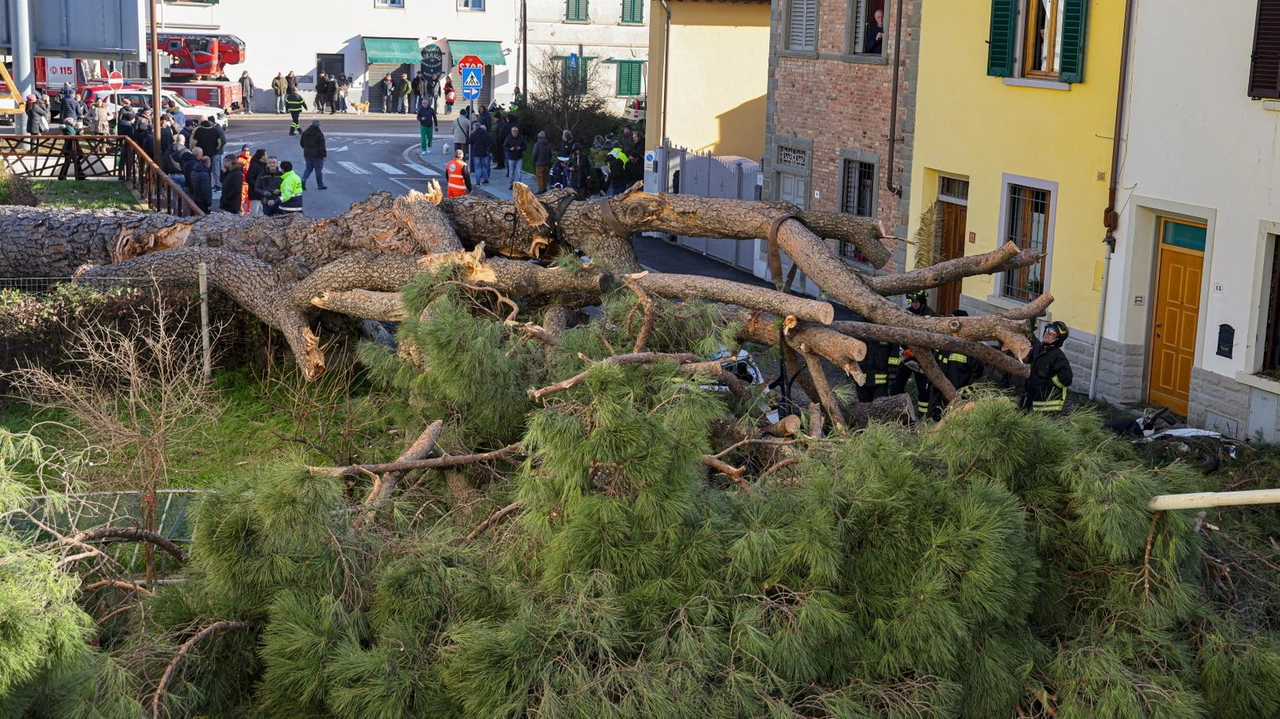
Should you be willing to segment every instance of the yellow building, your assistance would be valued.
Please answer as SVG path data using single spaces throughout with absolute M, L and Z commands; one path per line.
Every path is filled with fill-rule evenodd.
M 1103 217 L 1107 208 L 1125 3 L 1120 0 L 952 0 L 926 3 L 921 30 L 910 213 L 912 234 L 918 229 L 922 212 L 934 204 L 944 258 L 988 252 L 1009 241 L 1047 252 L 1039 265 L 993 276 L 978 276 L 938 290 L 935 304 L 940 313 L 962 307 L 971 311 L 992 312 L 1016 307 L 1049 290 L 1054 296 L 1049 319 L 1066 321 L 1072 331 L 1065 348 L 1079 378 L 1073 389 L 1086 390 L 1100 303 L 1101 262 L 1105 256 Z
M 650 54 L 646 116 L 646 144 L 652 148 L 667 138 L 675 145 L 699 152 L 757 158 L 763 156 L 770 27 L 770 3 L 766 0 L 738 0 L 702 2 L 697 0 L 660 0 L 651 4 Z

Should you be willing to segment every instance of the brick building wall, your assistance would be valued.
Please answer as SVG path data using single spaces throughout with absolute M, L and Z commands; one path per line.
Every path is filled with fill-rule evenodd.
M 845 159 L 868 164 L 874 168 L 874 215 L 888 233 L 904 238 L 907 233 L 915 105 L 915 86 L 921 0 L 818 0 L 815 51 L 788 50 L 790 0 L 774 0 L 770 47 L 768 101 L 766 113 L 763 197 L 770 199 L 794 199 L 803 182 L 805 208 L 823 211 L 842 211 Z M 880 55 L 856 54 L 856 41 L 848 26 L 852 12 L 854 26 L 861 29 L 859 19 L 881 4 L 884 10 L 884 52 Z M 902 46 L 898 82 L 897 140 L 891 176 L 888 161 L 894 61 L 899 59 L 894 36 L 899 1 L 902 5 Z M 905 243 L 892 240 L 894 263 L 882 269 L 892 271 L 904 263 Z M 801 156 L 792 149 L 804 153 L 804 167 L 796 163 Z M 897 193 L 888 188 L 890 178 Z

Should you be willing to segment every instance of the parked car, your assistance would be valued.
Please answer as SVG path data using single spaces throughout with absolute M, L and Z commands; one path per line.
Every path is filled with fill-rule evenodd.
M 82 98 L 88 105 L 100 96 L 105 99 L 110 117 L 115 118 L 118 100 L 122 105 L 127 98 L 131 106 L 150 106 L 153 98 L 150 87 L 129 86 L 115 92 L 106 87 L 92 87 L 83 91 Z M 186 117 L 201 120 L 209 118 L 224 129 L 228 127 L 228 116 L 222 109 L 195 103 L 169 90 L 161 89 L 161 99 L 162 109 L 166 111 L 175 104 L 180 107 Z

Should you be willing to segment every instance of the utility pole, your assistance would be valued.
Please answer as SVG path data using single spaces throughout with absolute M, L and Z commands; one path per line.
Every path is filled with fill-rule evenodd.
M 13 70 L 12 78 L 20 96 L 17 100 L 25 103 L 25 97 L 34 92 L 30 12 L 30 0 L 17 0 L 13 4 L 13 15 L 11 19 L 11 27 Z M 22 128 L 25 122 L 25 114 L 14 115 L 17 134 L 24 134 Z M 25 128 L 25 134 L 33 134 L 33 128 Z
M 149 18 L 150 40 L 150 53 L 148 57 L 148 62 L 151 72 L 152 92 L 153 138 L 152 159 L 159 165 L 161 157 L 161 119 L 162 115 L 160 77 L 156 0 L 147 0 Z M 215 172 L 221 169 L 215 168 Z
M 526 99 L 526 103 L 530 92 L 528 82 L 528 57 L 529 53 L 528 42 L 527 11 L 527 0 L 521 0 L 521 28 L 522 38 L 521 42 L 522 54 L 522 77 L 520 85 Z

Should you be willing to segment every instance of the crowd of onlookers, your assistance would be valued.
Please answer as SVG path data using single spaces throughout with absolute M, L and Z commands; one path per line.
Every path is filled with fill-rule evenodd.
M 616 139 L 612 134 L 595 135 L 590 142 L 578 141 L 568 129 L 561 131 L 558 144 L 553 144 L 545 131 L 538 131 L 535 138 L 529 139 L 515 112 L 509 112 L 494 104 L 474 112 L 465 107 L 456 118 L 452 140 L 458 155 L 445 170 L 458 174 L 459 178 L 449 177 L 449 186 L 455 195 L 462 186 L 469 192 L 474 184 L 489 185 L 494 169 L 504 170 L 510 188 L 517 182 L 524 182 L 525 159 L 528 154 L 533 170 L 535 191 L 540 193 L 557 188 L 574 189 L 579 199 L 618 194 L 643 178 L 644 136 L 639 130 L 622 131 Z M 425 155 L 432 149 L 438 121 L 434 106 L 428 96 L 419 102 L 417 118 L 421 127 L 420 152 Z

